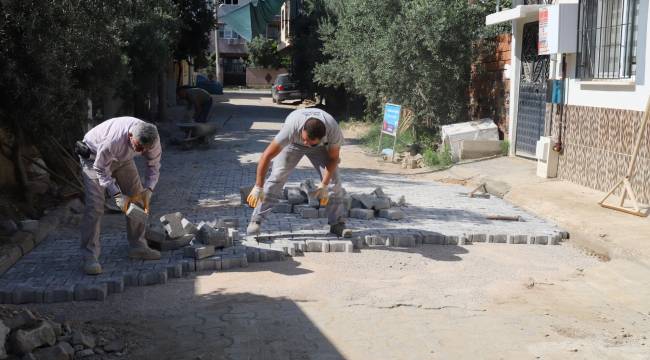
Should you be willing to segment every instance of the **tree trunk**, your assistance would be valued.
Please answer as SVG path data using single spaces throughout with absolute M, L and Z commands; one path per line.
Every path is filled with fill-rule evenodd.
M 158 84 L 158 121 L 163 122 L 167 120 L 167 111 L 166 82 L 167 82 L 166 75 L 166 71 L 162 69 L 159 73 Z
M 22 159 L 22 146 L 24 143 L 24 137 L 22 129 L 15 124 L 14 129 L 16 138 L 12 147 L 12 156 L 13 154 L 12 162 L 14 163 L 16 175 L 21 194 L 23 195 L 23 200 L 25 201 L 26 211 L 31 217 L 35 217 L 34 202 L 34 195 L 29 186 L 27 172 Z

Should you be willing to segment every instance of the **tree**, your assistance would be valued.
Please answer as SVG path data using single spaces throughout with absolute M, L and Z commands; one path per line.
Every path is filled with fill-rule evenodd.
M 471 48 L 472 41 L 476 38 L 484 20 L 477 6 L 471 5 L 465 0 L 351 0 L 343 2 L 332 2 L 329 7 L 337 21 L 326 21 L 319 27 L 325 61 L 316 65 L 314 80 L 320 84 L 333 86 L 342 85 L 350 91 L 365 96 L 371 111 L 379 112 L 384 102 L 395 102 L 413 110 L 417 127 L 421 129 L 436 129 L 438 125 L 461 121 L 467 118 L 467 91 L 472 53 Z
M 261 36 L 259 36 L 252 39 L 248 44 L 249 56 L 247 61 L 249 65 L 253 67 L 270 68 L 278 68 L 286 65 L 287 59 L 279 54 L 277 48 L 277 42 L 272 39 L 268 39 Z

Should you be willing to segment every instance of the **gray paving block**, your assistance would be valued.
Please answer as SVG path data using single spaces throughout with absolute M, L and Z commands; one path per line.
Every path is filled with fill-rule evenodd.
M 27 219 L 19 222 L 19 226 L 21 230 L 27 232 L 34 233 L 38 231 L 39 225 L 39 221 L 37 220 Z
M 221 218 L 217 223 L 217 228 L 238 229 L 239 227 L 239 219 L 237 218 Z
M 197 231 L 198 233 L 198 229 L 197 225 L 196 225 L 187 219 L 185 218 L 184 217 L 181 221 L 181 224 L 186 234 L 196 234 Z
M 554 235 L 552 236 L 551 236 L 549 241 L 548 244 L 549 245 L 558 245 L 561 241 L 562 239 L 560 235 Z
M 548 236 L 533 236 L 529 237 L 529 244 L 533 244 L 546 245 L 548 244 L 549 238 Z
M 273 212 L 278 213 L 292 213 L 293 211 L 293 205 L 287 202 L 281 202 L 278 204 L 274 205 L 273 210 Z
M 160 243 L 164 242 L 167 236 L 166 232 L 162 224 L 156 222 L 149 225 L 146 230 L 145 237 L 148 241 L 156 243 Z
M 391 209 L 386 209 L 380 210 L 378 215 L 380 218 L 384 218 L 392 220 L 400 220 L 404 218 L 405 217 L 404 212 L 399 209 L 393 209 L 395 208 Z
M 173 238 L 177 238 L 185 235 L 185 231 L 183 228 L 182 221 L 183 217 L 180 212 L 175 212 L 177 213 L 173 213 L 161 216 L 160 220 L 166 232 L 168 237 Z
M 107 287 L 108 294 L 120 293 L 124 292 L 125 285 L 125 281 L 123 276 L 114 276 L 116 277 L 111 277 L 106 279 L 102 279 L 97 282 L 102 283 L 106 283 Z
M 300 214 L 302 218 L 309 219 L 318 218 L 319 213 L 317 209 L 311 207 L 307 207 L 305 208 L 301 208 L 300 210 Z
M 183 264 L 179 262 L 179 263 L 170 264 L 166 266 L 167 276 L 169 278 L 182 278 L 183 276 Z
M 507 243 L 507 235 L 502 234 L 499 234 L 495 235 L 489 235 L 488 238 L 488 242 L 491 243 Z
M 356 236 L 352 238 L 351 239 L 351 240 L 355 249 L 360 249 L 364 247 L 365 247 L 365 236 Z
M 354 250 L 354 246 L 351 240 L 330 240 L 329 243 L 329 252 L 353 252 Z
M 375 197 L 375 196 L 363 194 L 352 194 L 351 196 L 353 200 L 352 203 L 352 208 L 360 208 L 356 205 L 360 204 L 362 209 L 363 208 L 368 209 L 372 209 L 374 205 Z
M 369 246 L 386 246 L 390 241 L 392 237 L 392 235 L 366 235 L 365 238 L 365 244 Z
M 199 230 L 196 235 L 197 240 L 198 240 L 204 244 L 211 245 L 218 247 L 223 247 L 227 246 L 228 242 L 228 236 L 226 228 L 214 228 L 208 224 L 204 223 L 200 225 Z
M 163 243 L 159 243 L 149 242 L 152 247 L 161 251 L 170 251 L 182 248 L 188 246 L 196 236 L 192 234 L 187 234 L 175 239 L 166 239 Z
M 229 244 L 232 245 L 233 243 L 241 240 L 240 234 L 238 229 L 231 228 L 227 228 Z
M 374 218 L 374 211 L 370 209 L 351 208 L 350 213 L 350 218 L 355 218 L 365 220 L 369 220 Z
M 414 236 L 413 235 L 403 234 L 396 234 L 387 240 L 386 245 L 386 246 L 397 247 L 415 247 L 416 245 L 416 241 Z
M 485 234 L 471 234 L 470 237 L 471 242 L 479 243 L 483 243 L 487 242 L 488 238 L 489 237 Z
M 219 257 L 218 256 L 216 260 L 214 257 L 212 257 L 201 259 L 195 261 L 196 266 L 196 270 L 197 272 L 206 271 L 212 271 L 217 270 L 221 268 L 221 258 Z
M 74 293 L 75 285 L 60 285 L 58 286 L 49 286 L 44 290 L 43 297 L 44 303 L 52 303 L 74 301 Z
M 39 303 L 43 303 L 43 298 L 44 288 L 27 285 L 18 285 L 13 289 L 12 300 L 13 305 L 14 304 Z
M 105 301 L 108 291 L 107 284 L 103 283 L 80 283 L 75 286 L 74 293 L 74 301 L 85 301 L 89 300 L 100 301 Z
M 390 198 L 386 197 L 376 197 L 373 201 L 373 209 L 378 210 L 382 210 L 389 209 L 391 206 L 391 202 Z
M 128 271 L 123 274 L 123 277 L 125 286 L 139 286 L 139 271 Z
M 167 283 L 167 270 L 144 270 L 139 273 L 138 280 L 138 286 L 147 286 L 159 284 L 163 284 Z
M 211 245 L 204 245 L 200 246 L 191 246 L 184 248 L 184 257 L 192 258 L 198 260 L 206 258 L 215 254 L 215 247 Z
M 294 205 L 306 203 L 307 199 L 302 193 L 299 187 L 287 187 L 285 188 L 285 192 L 288 203 Z
M 508 243 L 511 244 L 527 244 L 528 242 L 528 236 L 526 235 L 512 235 L 508 236 Z
M 128 208 L 126 214 L 127 217 L 136 222 L 146 224 L 148 218 L 148 214 L 144 211 L 144 209 L 137 205 L 133 203 L 131 203 Z
M 246 255 L 249 263 L 254 262 L 260 262 L 260 260 L 259 249 L 250 247 L 247 247 L 246 251 Z
M 183 274 L 187 274 L 196 271 L 195 262 L 193 259 L 189 260 L 188 259 L 184 259 L 179 261 L 182 266 L 183 272 Z
M 445 238 L 445 245 L 458 245 L 459 241 L 459 236 L 451 235 L 446 235 Z
M 327 208 L 325 207 L 320 207 L 318 210 L 318 217 L 321 218 L 326 218 L 328 217 Z

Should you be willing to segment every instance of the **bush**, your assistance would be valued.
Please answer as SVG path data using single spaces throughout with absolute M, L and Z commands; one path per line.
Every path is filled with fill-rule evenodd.
M 435 151 L 430 148 L 426 149 L 423 155 L 425 165 L 432 167 L 447 167 L 453 164 L 451 153 L 450 145 L 445 144 L 441 151 Z

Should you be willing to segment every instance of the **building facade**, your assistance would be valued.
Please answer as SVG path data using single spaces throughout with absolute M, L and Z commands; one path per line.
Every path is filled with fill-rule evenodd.
M 562 179 L 607 192 L 626 173 L 650 92 L 646 70 L 650 64 L 650 49 L 647 45 L 647 36 L 650 31 L 648 1 L 634 0 L 572 0 L 566 1 L 513 1 L 513 7 L 489 15 L 486 19 L 487 25 L 507 21 L 512 23 L 509 125 L 510 155 L 535 158 L 537 140 L 548 135 L 559 158 L 556 175 Z M 650 204 L 650 130 L 645 128 L 632 185 L 640 201 Z

